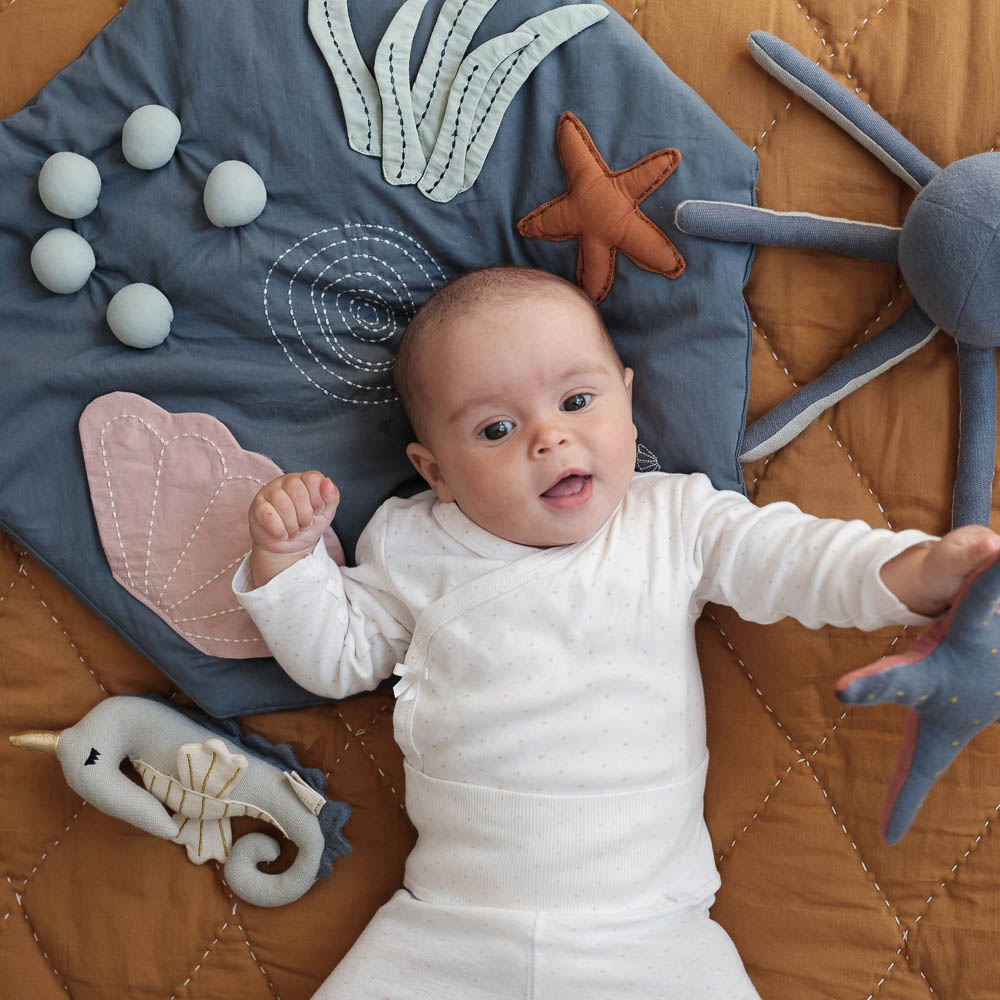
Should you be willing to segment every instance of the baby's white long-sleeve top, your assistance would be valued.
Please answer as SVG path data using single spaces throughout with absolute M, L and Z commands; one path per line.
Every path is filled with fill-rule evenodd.
M 591 794 L 682 780 L 700 766 L 705 754 L 705 716 L 693 627 L 706 601 L 731 605 L 744 619 L 767 624 L 790 614 L 809 627 L 831 624 L 870 630 L 892 624 L 924 624 L 929 620 L 909 611 L 882 583 L 878 570 L 889 558 L 932 535 L 872 529 L 864 522 L 814 518 L 787 502 L 758 508 L 739 493 L 715 490 L 705 475 L 637 474 L 623 502 L 594 536 L 574 545 L 535 549 L 497 538 L 427 491 L 411 499 L 390 499 L 376 512 L 357 544 L 357 567 L 337 568 L 319 544 L 314 552 L 258 589 L 250 589 L 246 563 L 235 576 L 234 590 L 282 667 L 305 688 L 335 699 L 368 689 L 397 672 L 395 733 L 409 767 L 432 777 L 524 792 Z

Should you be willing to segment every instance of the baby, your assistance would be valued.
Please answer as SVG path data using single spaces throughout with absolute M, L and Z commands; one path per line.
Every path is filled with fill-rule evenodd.
M 985 528 L 959 528 L 938 541 L 918 531 L 873 530 L 863 523 L 813 518 L 786 502 L 759 508 L 738 493 L 715 490 L 704 475 L 635 474 L 636 433 L 631 414 L 632 371 L 622 365 L 594 305 L 575 285 L 531 268 L 493 268 L 468 274 L 440 290 L 419 310 L 402 338 L 395 366 L 396 385 L 419 439 L 406 452 L 432 491 L 382 504 L 357 543 L 357 567 L 338 567 L 321 541 L 338 506 L 338 489 L 318 471 L 285 475 L 261 489 L 249 510 L 252 552 L 233 585 L 282 667 L 305 688 L 336 699 L 369 689 L 396 673 L 394 731 L 404 756 L 407 811 L 419 834 L 400 891 L 381 909 L 317 995 L 341 1000 L 661 998 L 731 1000 L 758 997 L 729 937 L 708 915 L 719 881 L 702 809 L 707 759 L 703 697 L 693 625 L 707 601 L 729 604 L 746 619 L 767 624 L 791 614 L 810 627 L 922 624 L 949 606 L 968 574 L 1000 549 L 1000 538 Z

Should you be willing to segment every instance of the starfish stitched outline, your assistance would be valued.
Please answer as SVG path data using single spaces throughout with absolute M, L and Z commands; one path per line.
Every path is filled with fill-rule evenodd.
M 660 149 L 619 171 L 611 171 L 583 124 L 569 111 L 560 116 L 557 128 L 557 145 L 568 183 L 568 191 L 538 207 L 519 221 L 517 227 L 522 236 L 557 241 L 579 239 L 577 282 L 597 304 L 606 297 L 614 282 L 616 253 L 620 251 L 641 268 L 675 279 L 684 272 L 685 260 L 670 239 L 638 208 L 639 204 L 663 183 L 681 160 L 681 152 L 672 148 Z

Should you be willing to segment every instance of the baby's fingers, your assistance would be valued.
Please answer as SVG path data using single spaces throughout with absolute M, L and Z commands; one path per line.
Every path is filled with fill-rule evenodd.
M 254 541 L 281 541 L 288 538 L 288 532 L 282 517 L 271 503 L 261 497 L 257 497 L 251 506 L 249 513 L 251 536 Z
M 321 502 L 324 516 L 332 520 L 339 505 L 340 493 L 338 488 L 329 478 L 324 477 L 319 488 Z
M 294 535 L 294 530 L 303 530 L 311 526 L 316 512 L 315 508 L 314 493 L 318 497 L 318 489 L 311 489 L 308 478 L 314 474 L 308 473 L 300 475 L 292 475 L 286 476 L 283 482 L 283 489 L 293 508 L 294 522 L 289 528 L 289 533 Z
M 967 575 L 1000 552 L 1000 537 L 985 526 L 969 525 L 954 530 L 945 535 L 934 549 L 932 553 L 936 567 L 940 572 L 963 576 Z
M 297 504 L 291 494 L 294 490 L 290 491 L 288 482 L 283 482 L 281 488 L 274 490 L 267 495 L 268 500 L 284 525 L 287 538 L 292 539 L 300 532 L 300 518 Z
M 339 501 L 339 491 L 330 479 L 318 471 L 312 470 L 302 474 L 302 481 L 308 491 L 314 516 L 332 519 Z
M 284 475 L 268 483 L 259 491 L 251 505 L 249 513 L 251 539 L 258 547 L 275 552 L 305 551 L 313 546 L 335 514 L 340 494 L 333 483 L 317 471 Z
M 977 541 L 974 548 L 974 553 L 977 560 L 976 565 L 989 560 L 991 561 L 1000 551 L 1000 536 L 988 529 L 984 529 L 985 533 Z

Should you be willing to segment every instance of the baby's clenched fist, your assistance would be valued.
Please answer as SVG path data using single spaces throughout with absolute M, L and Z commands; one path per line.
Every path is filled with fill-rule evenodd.
M 281 476 L 262 487 L 250 505 L 248 517 L 252 544 L 251 563 L 255 585 L 260 586 L 283 569 L 310 553 L 329 527 L 337 510 L 340 494 L 334 483 L 317 470 L 295 473 Z
M 312 550 L 335 515 L 339 500 L 339 491 L 331 480 L 317 470 L 283 475 L 267 484 L 257 493 L 249 508 L 249 523 L 251 539 L 255 547 L 277 554 L 287 554 Z

